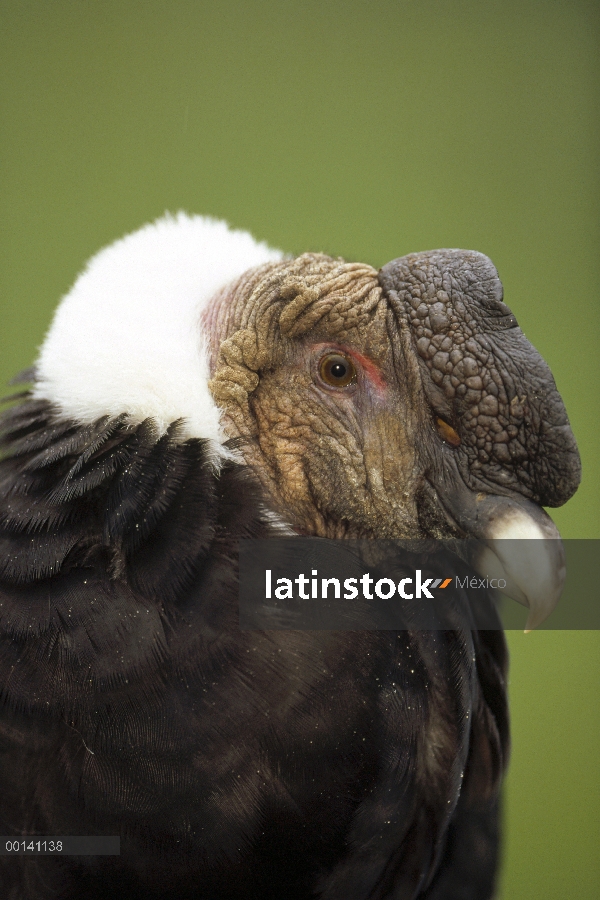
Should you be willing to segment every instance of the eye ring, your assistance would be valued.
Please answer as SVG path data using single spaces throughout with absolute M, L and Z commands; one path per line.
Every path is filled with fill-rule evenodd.
M 453 427 L 446 421 L 438 416 L 435 419 L 436 428 L 441 439 L 446 443 L 453 447 L 458 447 L 461 443 L 461 438 Z
M 339 352 L 329 352 L 323 356 L 319 364 L 319 375 L 324 384 L 330 387 L 339 388 L 345 388 L 355 383 L 357 379 L 356 369 L 351 359 L 347 356 Z

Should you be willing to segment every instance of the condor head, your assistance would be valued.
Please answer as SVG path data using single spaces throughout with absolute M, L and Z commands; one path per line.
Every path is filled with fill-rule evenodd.
M 554 609 L 564 582 L 564 554 L 557 529 L 541 506 L 560 506 L 576 491 L 580 478 L 580 459 L 567 416 L 548 366 L 525 337 L 503 299 L 502 286 L 491 260 L 477 252 L 441 249 L 394 260 L 379 270 L 311 253 L 254 269 L 219 294 L 203 315 L 211 344 L 212 394 L 225 413 L 225 427 L 263 483 L 275 508 L 299 533 L 326 537 L 413 538 L 477 537 L 484 544 L 476 563 L 484 571 L 505 577 L 510 595 L 531 608 L 527 627 L 534 627 Z M 546 539 L 516 545 L 503 543 L 504 538 Z
M 408 255 L 380 269 L 312 253 L 290 259 L 215 220 L 180 215 L 151 224 L 102 251 L 92 261 L 60 305 L 37 364 L 34 398 L 50 402 L 58 415 L 82 424 L 122 419 L 133 426 L 149 420 L 160 436 L 179 420 L 178 439 L 201 438 L 236 447 L 261 481 L 269 504 L 297 533 L 327 537 L 408 538 L 473 536 L 483 542 L 483 558 L 472 561 L 488 575 L 507 579 L 509 594 L 530 607 L 530 626 L 540 622 L 556 604 L 564 577 L 564 556 L 558 532 L 541 506 L 560 506 L 576 491 L 580 476 L 580 460 L 564 407 L 548 367 L 524 336 L 502 298 L 502 286 L 491 260 L 472 251 L 444 250 Z M 507 538 L 548 538 L 519 542 L 519 554 Z

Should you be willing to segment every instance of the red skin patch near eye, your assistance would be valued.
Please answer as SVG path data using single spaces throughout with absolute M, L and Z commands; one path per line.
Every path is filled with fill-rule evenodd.
M 356 369 L 362 369 L 365 375 L 377 390 L 384 392 L 386 385 L 379 368 L 373 361 L 356 350 L 343 345 L 320 344 L 314 347 L 314 351 L 327 348 L 334 352 L 338 352 L 349 357 L 355 364 Z
M 376 388 L 383 391 L 385 388 L 385 383 L 379 369 L 372 360 L 371 360 L 354 350 L 346 350 L 349 356 L 358 362 L 371 382 L 373 383 Z

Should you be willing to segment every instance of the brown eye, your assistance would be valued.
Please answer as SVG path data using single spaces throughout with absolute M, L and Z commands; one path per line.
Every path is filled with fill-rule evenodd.
M 319 368 L 319 373 L 322 380 L 329 386 L 341 388 L 348 386 L 356 380 L 356 371 L 354 366 L 350 359 L 343 355 L 338 353 L 330 353 L 322 358 Z
M 461 440 L 454 428 L 441 418 L 437 416 L 436 421 L 437 430 L 440 436 L 444 441 L 454 447 L 460 446 Z

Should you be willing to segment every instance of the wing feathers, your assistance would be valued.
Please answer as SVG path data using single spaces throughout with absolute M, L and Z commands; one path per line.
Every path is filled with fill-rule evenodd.
M 230 461 L 217 473 L 212 465 L 209 442 L 197 439 L 182 440 L 180 423 L 172 423 L 162 436 L 152 419 L 133 426 L 126 417 L 103 418 L 87 426 L 57 419 L 52 403 L 31 399 L 5 412 L 0 421 L 0 444 L 6 456 L 0 463 L 0 634 L 10 639 L 0 649 L 0 668 L 6 675 L 5 697 L 18 706 L 50 702 L 88 690 L 77 673 L 89 666 L 89 685 L 112 684 L 155 667 L 156 647 L 164 642 L 162 619 L 173 615 L 191 591 L 195 598 L 206 582 L 228 585 L 219 602 L 228 610 L 235 608 L 237 539 L 240 535 L 266 536 L 271 530 L 262 511 L 262 495 L 245 467 Z M 145 623 L 152 622 L 147 640 Z

